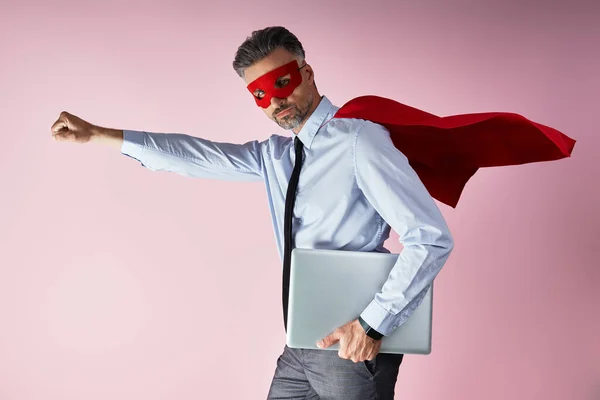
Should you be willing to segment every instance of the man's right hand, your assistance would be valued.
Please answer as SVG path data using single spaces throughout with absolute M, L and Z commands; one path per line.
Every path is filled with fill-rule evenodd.
M 67 112 L 63 111 L 56 122 L 51 126 L 52 134 L 55 140 L 64 141 L 68 141 L 80 143 L 86 143 L 91 140 L 94 133 L 94 126 L 78 117 Z
M 94 125 L 70 113 L 63 111 L 57 120 L 52 126 L 51 130 L 54 139 L 60 141 L 65 141 L 79 143 L 86 143 L 93 140 L 107 143 L 117 148 L 121 147 L 123 139 L 123 131 L 114 129 L 104 128 Z

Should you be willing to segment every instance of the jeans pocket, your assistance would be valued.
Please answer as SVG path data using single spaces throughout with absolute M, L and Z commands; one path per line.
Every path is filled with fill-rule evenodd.
M 366 360 L 360 363 L 364 366 L 364 367 L 371 377 L 374 377 L 376 368 L 376 358 L 372 360 Z

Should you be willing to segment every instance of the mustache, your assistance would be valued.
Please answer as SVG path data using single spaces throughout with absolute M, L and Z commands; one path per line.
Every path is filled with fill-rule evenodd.
M 294 107 L 291 105 L 288 105 L 284 106 L 275 110 L 273 114 L 275 116 L 280 113 L 280 112 L 292 107 Z

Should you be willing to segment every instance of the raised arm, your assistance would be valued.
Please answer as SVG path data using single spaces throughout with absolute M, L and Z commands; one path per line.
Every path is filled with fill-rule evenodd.
M 263 148 L 267 142 L 251 141 L 243 144 L 221 143 L 180 133 L 157 133 L 129 130 L 110 129 L 91 124 L 67 112 L 63 112 L 52 127 L 52 134 L 56 140 L 80 143 L 96 142 L 105 144 L 117 149 L 122 153 L 137 160 L 145 167 L 151 170 L 175 172 L 181 175 L 200 178 L 245 181 L 259 181 L 263 179 Z

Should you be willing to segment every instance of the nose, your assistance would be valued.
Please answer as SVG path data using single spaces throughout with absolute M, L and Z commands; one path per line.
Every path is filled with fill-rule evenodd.
M 273 96 L 271 99 L 271 105 L 275 108 L 273 109 L 278 109 L 281 105 L 285 103 L 285 99 Z

